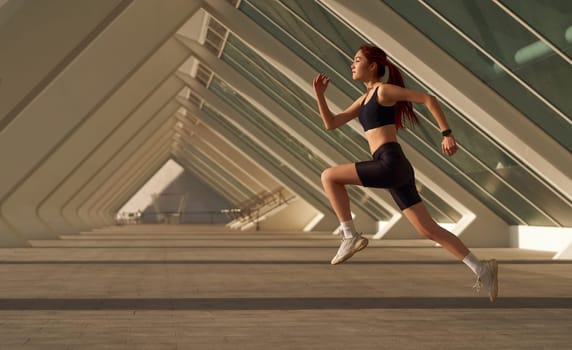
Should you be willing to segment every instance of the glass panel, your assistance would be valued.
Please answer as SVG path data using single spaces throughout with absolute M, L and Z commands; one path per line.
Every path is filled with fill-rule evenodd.
M 572 117 L 572 106 L 569 102 L 569 93 L 572 89 L 572 70 L 569 63 L 547 46 L 543 45 L 547 50 L 535 49 L 534 45 L 538 46 L 538 39 L 524 27 L 491 1 L 458 0 L 454 2 L 446 0 L 425 0 L 433 7 L 478 44 L 550 101 L 565 114 Z
M 226 27 L 225 27 L 216 20 L 211 17 L 209 17 L 209 22 L 208 26 L 221 37 L 225 35 L 227 31 Z
M 569 116 L 564 118 L 549 107 L 509 75 L 503 72 L 495 63 L 474 47 L 421 4 L 411 1 L 385 0 L 387 4 L 458 61 L 502 96 L 523 114 L 570 151 L 572 151 L 572 126 L 570 119 L 572 105 L 567 102 L 568 96 L 567 92 L 572 90 L 572 71 L 569 64 L 556 54 L 540 59 L 535 59 L 527 63 L 518 64 L 514 57 L 516 51 L 538 40 L 528 32 L 523 33 L 524 28 L 518 24 L 495 5 L 487 1 L 430 1 L 429 3 L 444 14 L 496 58 L 508 67 L 518 76 L 527 82 Z
M 208 32 L 207 30 L 206 40 L 213 44 L 214 46 L 219 47 L 222 45 L 223 39 L 214 32 L 209 30 Z
M 359 96 L 363 85 L 353 82 L 348 86 L 347 81 L 354 52 L 350 55 L 342 53 L 327 42 L 320 36 L 314 32 L 314 28 L 301 22 L 279 1 L 255 0 L 243 0 L 239 9 L 270 33 L 310 64 L 315 67 L 317 71 L 323 72 L 329 76 L 332 82 L 350 96 Z M 332 67 L 343 67 L 342 71 Z M 312 1 L 309 5 L 317 7 Z
M 280 0 L 277 4 L 291 13 L 293 17 L 297 17 L 300 19 L 299 23 L 319 23 L 324 25 L 319 27 L 307 26 L 302 25 L 301 27 L 306 27 L 312 31 L 318 30 L 318 34 L 326 38 L 337 38 L 334 47 L 341 52 L 347 57 L 347 52 L 354 52 L 356 49 L 355 42 L 361 40 L 354 32 L 341 29 L 337 26 L 337 21 L 326 11 L 320 6 L 316 6 L 316 3 L 312 1 L 289 1 Z M 328 61 L 328 56 L 324 56 L 327 63 Z M 351 60 L 353 57 L 353 53 L 349 58 Z M 331 50 L 331 45 L 327 48 Z M 362 87 L 358 84 L 360 88 Z
M 501 2 L 547 39 L 553 44 L 563 51 L 570 57 L 572 52 L 572 2 L 568 0 L 537 0 L 533 1 L 511 0 L 502 0 Z
M 209 41 L 205 41 L 205 43 L 203 45 L 213 54 L 217 56 L 218 56 L 219 52 L 219 48 L 215 46 L 211 43 Z

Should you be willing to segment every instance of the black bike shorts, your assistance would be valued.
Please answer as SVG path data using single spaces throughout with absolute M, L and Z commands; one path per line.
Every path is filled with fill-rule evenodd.
M 422 202 L 415 185 L 414 171 L 410 163 L 405 156 L 400 145 L 396 142 L 392 142 L 381 145 L 373 154 L 373 160 L 354 163 L 361 182 L 364 187 L 383 188 L 389 189 L 393 198 L 401 210 L 408 208 L 417 203 Z

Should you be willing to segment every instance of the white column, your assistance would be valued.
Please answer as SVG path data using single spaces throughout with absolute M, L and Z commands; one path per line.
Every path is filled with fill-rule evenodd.
M 124 142 L 124 137 L 132 137 L 144 122 L 148 120 L 157 110 L 182 89 L 182 83 L 173 77 L 161 84 L 189 56 L 189 51 L 176 40 L 170 39 L 156 52 L 109 98 L 56 149 L 45 160 L 34 172 L 17 186 L 5 200 L 3 204 L 3 212 L 6 218 L 19 233 L 30 239 L 37 238 L 45 238 L 45 232 L 53 232 L 37 215 L 39 207 L 49 195 L 83 165 L 90 162 L 94 153 L 106 143 L 115 142 L 119 148 Z M 123 134 L 123 138 L 113 137 L 117 133 Z
M 191 15 L 201 7 L 201 1 L 172 0 L 167 2 L 143 0 L 133 2 L 102 30 L 100 34 L 86 45 L 81 52 L 62 69 L 17 115 L 10 117 L 10 123 L 0 132 L 0 157 L 3 163 L 3 178 L 0 184 L 0 206 L 23 181 L 32 175 L 67 138 L 74 133 L 81 124 L 88 120 L 92 112 L 134 73 L 162 43 L 166 41 Z M 44 238 L 54 238 L 52 233 L 46 231 L 34 233 Z M 8 219 L 2 207 L 0 221 Z M 18 149 L 18 156 L 14 157 L 12 152 Z M 8 83 L 3 81 L 2 88 L 7 87 Z M 133 34 L 137 27 L 137 35 Z

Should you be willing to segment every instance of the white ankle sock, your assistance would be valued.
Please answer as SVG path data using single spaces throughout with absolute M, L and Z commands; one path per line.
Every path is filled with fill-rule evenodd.
M 353 220 L 348 220 L 350 221 L 341 222 L 341 227 L 343 232 L 344 238 L 351 238 L 356 234 L 356 230 L 354 226 Z
M 466 255 L 462 261 L 476 274 L 474 275 L 480 276 L 484 268 L 484 266 L 482 262 L 471 252 L 468 252 L 470 253 Z

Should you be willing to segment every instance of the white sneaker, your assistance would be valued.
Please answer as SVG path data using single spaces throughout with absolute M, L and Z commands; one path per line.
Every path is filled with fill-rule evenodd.
M 361 234 L 357 234 L 351 238 L 346 238 L 342 236 L 341 244 L 335 257 L 331 260 L 331 264 L 334 265 L 342 263 L 352 257 L 355 253 L 360 251 L 367 247 L 368 243 L 368 239 L 362 237 Z
M 478 293 L 483 284 L 488 293 L 491 302 L 495 302 L 498 295 L 498 265 L 495 259 L 483 261 L 486 270 L 482 275 L 478 277 L 476 282 L 473 287 Z

